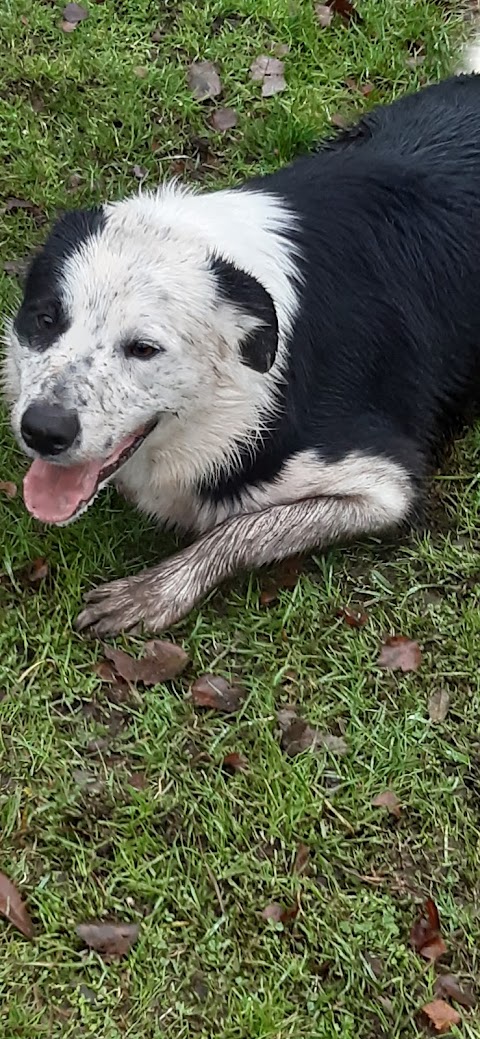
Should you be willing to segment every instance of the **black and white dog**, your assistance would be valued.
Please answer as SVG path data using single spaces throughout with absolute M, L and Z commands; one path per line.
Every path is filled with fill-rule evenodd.
M 43 523 L 65 524 L 79 516 L 111 480 L 145 513 L 199 535 L 186 549 L 153 569 L 93 590 L 77 624 L 104 636 L 143 622 L 149 630 L 165 629 L 184 616 L 211 588 L 238 569 L 255 567 L 338 540 L 384 531 L 411 517 L 432 463 L 434 448 L 454 417 L 469 415 L 480 402 L 480 76 L 458 76 L 372 112 L 347 132 L 279 172 L 234 189 L 199 195 L 174 185 L 90 211 L 72 211 L 58 221 L 28 272 L 23 303 L 7 330 L 6 384 L 15 435 L 33 462 L 23 484 L 27 509 Z

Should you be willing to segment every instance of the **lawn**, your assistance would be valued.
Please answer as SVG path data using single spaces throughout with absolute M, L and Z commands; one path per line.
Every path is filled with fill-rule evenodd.
M 75 1039 L 412 1039 L 427 1034 L 418 1010 L 434 997 L 437 975 L 448 971 L 472 988 L 480 966 L 479 802 L 480 762 L 478 459 L 479 430 L 454 445 L 432 487 L 429 530 L 311 557 L 294 588 L 281 589 L 269 606 L 260 601 L 264 574 L 232 581 L 170 634 L 189 652 L 191 663 L 180 678 L 160 686 L 120 694 L 94 671 L 103 647 L 76 635 L 71 627 L 85 591 L 98 580 L 135 571 L 171 549 L 171 541 L 109 492 L 71 529 L 43 529 L 27 516 L 21 498 L 0 493 L 2 540 L 0 567 L 0 867 L 20 888 L 36 926 L 33 942 L 0 919 L 0 1024 L 4 1039 Z M 358 0 L 362 20 L 319 25 L 311 0 L 165 0 L 121 0 L 88 5 L 88 17 L 71 32 L 61 30 L 62 6 L 51 0 L 3 0 L 0 105 L 2 174 L 0 295 L 4 311 L 17 299 L 16 265 L 36 246 L 55 211 L 119 195 L 173 174 L 211 186 L 237 182 L 255 171 L 272 169 L 368 107 L 438 78 L 451 68 L 459 36 L 458 20 L 435 0 Z M 276 712 L 292 702 L 311 726 L 346 741 L 346 755 L 324 750 L 288 757 L 280 743 Z M 76 937 L 77 924 L 96 919 L 141 923 L 140 937 L 126 958 L 107 964 Z M 239 713 L 229 716 L 197 708 L 189 692 L 193 679 L 207 670 L 241 683 L 248 693 Z M 432 967 L 410 946 L 410 929 L 427 895 L 438 905 L 447 953 Z M 377 666 L 381 643 L 391 633 L 417 640 L 424 655 L 419 670 L 404 674 Z M 199 103 L 188 88 L 187 67 L 194 60 L 216 61 L 224 90 L 220 99 Z M 280 53 L 285 66 L 286 90 L 267 98 L 248 72 L 256 56 Z M 24 462 L 2 417 L 0 478 L 20 485 Z M 235 109 L 238 125 L 223 134 L 211 129 L 210 118 L 218 105 Z M 461 1007 L 462 1022 L 451 1033 L 469 1039 L 480 1036 L 480 1016 Z M 393 790 L 402 805 L 399 819 L 371 803 L 384 790 Z M 299 911 L 283 923 L 267 922 L 260 913 L 273 902 Z M 443 722 L 430 719 L 429 699 L 443 689 L 450 705 Z M 366 611 L 367 623 L 356 630 L 336 614 L 346 604 Z M 48 560 L 48 576 L 31 585 L 24 572 L 38 556 Z M 223 759 L 232 752 L 245 756 L 248 771 L 227 772 Z M 300 844 L 310 849 L 303 871 L 294 866 Z M 141 639 L 118 640 L 133 655 L 141 652 Z

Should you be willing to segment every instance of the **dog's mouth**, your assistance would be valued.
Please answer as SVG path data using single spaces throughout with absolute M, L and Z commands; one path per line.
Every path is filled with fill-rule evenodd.
M 40 459 L 35 460 L 26 475 L 23 485 L 23 494 L 26 507 L 32 516 L 47 524 L 64 524 L 76 518 L 93 500 L 99 491 L 137 450 L 156 425 L 155 421 L 135 433 L 125 437 L 104 460 L 94 460 L 66 467 Z

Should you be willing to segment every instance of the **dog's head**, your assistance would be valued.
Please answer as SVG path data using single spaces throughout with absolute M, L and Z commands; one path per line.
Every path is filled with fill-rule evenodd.
M 191 222 L 181 206 L 182 195 L 145 196 L 89 211 L 72 211 L 60 219 L 30 266 L 20 309 L 7 329 L 6 389 L 12 408 L 12 424 L 20 445 L 34 461 L 25 483 L 25 500 L 31 512 L 46 522 L 64 523 L 74 518 L 151 433 L 167 422 L 191 423 L 194 433 L 196 416 L 215 410 L 218 394 L 244 394 L 246 401 L 275 362 L 278 336 L 277 312 L 271 296 L 259 279 L 216 247 L 215 236 Z

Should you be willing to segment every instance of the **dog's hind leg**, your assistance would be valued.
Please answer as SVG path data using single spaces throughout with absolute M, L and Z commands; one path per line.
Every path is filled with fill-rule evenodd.
M 413 483 L 403 467 L 384 458 L 353 455 L 337 465 L 318 464 L 318 491 L 325 489 L 327 468 L 331 494 L 315 493 L 312 484 L 314 470 L 311 464 L 302 492 L 301 467 L 292 467 L 288 478 L 289 494 L 295 489 L 297 500 L 273 505 L 254 513 L 242 514 L 228 520 L 164 563 L 137 576 L 113 582 L 92 591 L 87 597 L 88 604 L 78 619 L 77 626 L 80 630 L 89 628 L 97 635 L 115 634 L 142 622 L 147 630 L 154 632 L 166 629 L 182 618 L 216 585 L 240 570 L 254 568 L 334 542 L 384 530 L 401 522 L 409 512 L 413 497 Z M 271 486 L 271 495 L 287 493 L 287 480 Z M 298 478 L 294 489 L 293 473 Z

